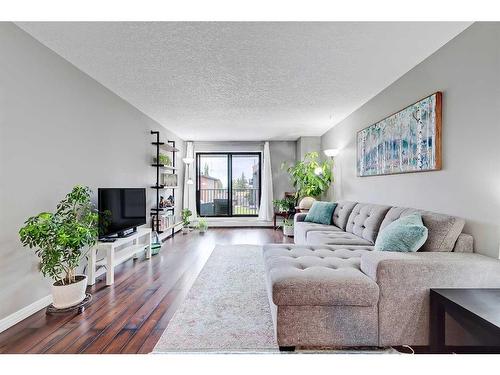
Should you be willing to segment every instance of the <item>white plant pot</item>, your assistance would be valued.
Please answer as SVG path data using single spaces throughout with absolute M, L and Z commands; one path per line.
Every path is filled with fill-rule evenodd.
M 87 275 L 76 275 L 77 282 L 71 284 L 63 285 L 55 285 L 55 282 L 52 286 L 53 306 L 58 309 L 62 309 L 74 306 L 78 304 L 84 300 L 86 295 L 87 279 Z
M 206 230 L 207 229 L 199 229 L 199 233 L 201 234 L 205 234 Z
M 302 210 L 309 210 L 313 204 L 316 200 L 315 198 L 311 197 L 303 197 L 299 203 L 299 208 Z
M 292 226 L 284 226 L 283 229 L 283 234 L 287 236 L 294 236 L 294 227 Z
M 187 227 L 183 227 L 182 229 L 182 233 L 184 234 L 188 234 L 189 232 L 189 228 Z

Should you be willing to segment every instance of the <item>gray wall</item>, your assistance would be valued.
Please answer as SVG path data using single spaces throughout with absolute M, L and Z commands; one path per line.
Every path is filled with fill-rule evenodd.
M 176 140 L 182 150 L 183 142 L 145 115 L 80 71 L 11 23 L 0 23 L 0 169 L 2 177 L 0 187 L 0 319 L 48 295 L 50 282 L 42 278 L 37 269 L 38 260 L 31 250 L 22 248 L 17 233 L 26 218 L 42 211 L 54 210 L 56 204 L 76 184 L 88 185 L 93 189 L 100 187 L 148 187 L 153 183 L 154 171 L 150 166 L 152 151 L 150 130 L 155 129 L 161 130 L 164 137 Z M 147 188 L 149 205 L 152 198 Z
M 343 199 L 414 207 L 461 216 L 467 220 L 465 231 L 475 236 L 475 251 L 498 258 L 500 235 L 500 149 L 498 145 L 500 135 L 500 23 L 476 23 L 372 99 L 339 124 L 322 136 L 322 149 L 342 148 L 341 155 L 335 159 L 337 163 L 341 163 Z M 360 178 L 356 175 L 356 148 L 355 139 L 357 131 L 436 91 L 443 91 L 443 171 Z
M 295 162 L 296 156 L 296 141 L 270 141 L 271 166 L 273 179 L 273 193 L 274 199 L 279 199 L 283 197 L 285 192 L 294 191 L 290 183 L 289 177 L 287 172 L 281 169 L 281 164 L 284 162 L 288 164 Z M 242 141 L 233 141 L 215 142 L 204 141 L 202 142 L 194 142 L 194 152 L 263 152 L 264 142 Z
M 299 161 L 303 160 L 306 154 L 310 152 L 319 152 L 321 148 L 321 137 L 309 136 L 301 137 L 296 141 L 296 160 Z
M 289 174 L 281 168 L 282 164 L 290 165 L 296 162 L 296 141 L 271 141 L 270 144 L 271 164 L 273 180 L 273 193 L 274 199 L 282 199 L 285 192 L 293 192 L 295 190 L 290 181 Z

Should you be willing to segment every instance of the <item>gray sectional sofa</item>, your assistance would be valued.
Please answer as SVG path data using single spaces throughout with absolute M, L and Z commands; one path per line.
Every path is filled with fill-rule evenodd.
M 295 214 L 295 244 L 272 244 L 264 246 L 263 253 L 266 270 L 268 291 L 278 345 L 282 348 L 306 347 L 397 346 L 401 345 L 426 346 L 429 342 L 429 289 L 452 287 L 500 287 L 500 260 L 473 253 L 473 237 L 462 232 L 465 223 L 463 219 L 441 214 L 407 208 L 341 201 L 333 212 L 332 225 L 326 225 L 304 222 L 305 214 Z M 396 219 L 414 212 L 420 212 L 428 232 L 428 239 L 417 253 L 384 252 L 374 251 L 374 244 L 379 231 Z

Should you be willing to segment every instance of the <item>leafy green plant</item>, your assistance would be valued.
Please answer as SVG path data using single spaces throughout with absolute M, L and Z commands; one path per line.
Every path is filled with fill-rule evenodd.
M 198 220 L 197 229 L 201 231 L 203 231 L 202 232 L 207 230 L 208 228 L 208 223 L 206 219 L 205 218 L 201 218 Z
M 58 205 L 54 213 L 43 212 L 26 220 L 23 227 L 19 230 L 20 240 L 24 247 L 35 248 L 35 253 L 40 259 L 40 269 L 43 275 L 51 278 L 59 285 L 75 283 L 75 273 L 81 259 L 86 253 L 82 249 L 91 247 L 97 242 L 98 234 L 98 216 L 97 211 L 91 201 L 91 190 L 87 187 L 77 185 Z
M 159 154 L 159 164 L 164 164 L 162 165 L 170 166 L 171 164 L 171 160 L 169 156 L 164 154 Z
M 296 199 L 292 197 L 288 197 L 283 199 L 273 200 L 273 204 L 277 212 L 288 212 L 293 211 L 294 207 L 295 209 Z
M 162 165 L 171 166 L 172 164 L 171 159 L 168 155 L 160 153 L 158 159 L 157 159 L 155 155 L 153 158 L 153 163 L 164 164 Z
M 183 226 L 187 228 L 190 224 L 190 218 L 192 215 L 192 211 L 188 209 L 184 209 L 181 211 L 181 215 Z
M 314 197 L 320 196 L 323 193 L 328 189 L 332 181 L 332 164 L 328 161 L 318 161 L 319 155 L 317 152 L 311 152 L 306 154 L 303 161 L 299 161 L 294 165 L 290 166 L 282 165 L 282 168 L 286 169 L 290 175 L 293 185 L 296 189 L 298 198 L 309 196 Z

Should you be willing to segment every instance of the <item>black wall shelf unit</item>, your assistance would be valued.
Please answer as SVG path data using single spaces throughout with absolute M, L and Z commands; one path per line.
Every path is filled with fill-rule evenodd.
M 156 138 L 152 143 L 155 149 L 156 162 L 155 162 L 150 165 L 156 169 L 156 184 L 150 187 L 156 191 L 156 201 L 154 207 L 151 208 L 150 213 L 152 220 L 152 229 L 159 234 L 163 233 L 164 231 L 160 230 L 160 216 L 164 213 L 170 211 L 174 213 L 176 201 L 175 196 L 175 188 L 164 186 L 160 184 L 160 174 L 161 170 L 170 171 L 175 174 L 176 170 L 176 154 L 179 150 L 176 148 L 175 141 L 167 140 L 165 143 L 160 141 L 160 131 L 151 131 L 151 134 Z M 171 190 L 171 195 L 173 198 L 174 205 L 170 207 L 160 207 L 160 190 Z M 170 166 L 158 163 L 160 159 L 160 152 L 172 154 L 172 165 Z M 174 235 L 176 225 L 170 225 L 165 231 L 171 231 L 170 235 Z

